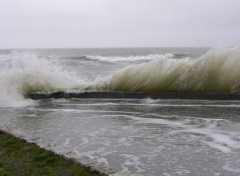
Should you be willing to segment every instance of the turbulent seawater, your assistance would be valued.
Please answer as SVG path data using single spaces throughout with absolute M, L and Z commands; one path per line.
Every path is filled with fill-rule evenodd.
M 25 97 L 33 93 L 50 93 L 59 91 L 68 92 L 120 91 L 129 92 L 195 91 L 200 92 L 240 92 L 240 48 L 234 48 L 125 48 L 120 49 L 58 49 L 24 50 L 0 50 L 0 125 L 19 130 L 31 135 L 36 138 L 40 138 L 60 146 L 67 147 L 78 155 L 85 155 L 97 161 L 122 170 L 126 170 L 148 176 L 159 175 L 171 176 L 184 175 L 202 175 L 231 176 L 240 175 L 240 101 L 186 100 L 122 99 L 84 99 L 32 100 Z

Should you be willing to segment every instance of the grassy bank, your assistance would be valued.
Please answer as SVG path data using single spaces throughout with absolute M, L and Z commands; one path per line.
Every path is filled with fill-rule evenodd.
M 1 131 L 0 132 L 0 176 L 96 176 L 101 174 L 91 172 L 89 169 L 82 167 L 78 165 L 72 161 L 64 159 L 60 156 L 53 154 L 53 153 L 40 148 L 34 144 L 30 144 L 23 140 L 14 137 Z

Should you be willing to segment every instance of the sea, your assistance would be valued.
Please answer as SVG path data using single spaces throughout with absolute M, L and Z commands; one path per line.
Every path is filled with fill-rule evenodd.
M 112 98 L 91 98 L 49 99 L 31 100 L 28 95 L 37 93 L 48 94 L 56 92 L 74 93 L 95 92 L 187 92 L 240 93 L 240 48 L 214 47 L 216 48 L 135 48 L 47 49 L 0 49 L 0 126 L 20 131 L 31 136 L 36 139 L 42 139 L 54 145 L 64 147 L 74 152 L 76 156 L 87 156 L 100 163 L 122 170 L 145 176 L 240 176 L 240 100 L 156 99 L 148 97 L 142 99 Z

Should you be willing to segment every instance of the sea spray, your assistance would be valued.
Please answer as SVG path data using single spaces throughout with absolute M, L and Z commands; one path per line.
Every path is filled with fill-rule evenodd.
M 143 64 L 129 66 L 118 71 L 112 76 L 110 87 L 111 91 L 143 92 L 152 92 L 175 91 L 187 91 L 210 92 L 240 92 L 240 49 L 238 48 L 229 49 L 225 48 L 213 48 L 199 58 L 193 59 L 186 58 L 184 59 L 179 59 L 169 58 L 167 54 L 159 58 Z
M 129 59 L 131 58 L 138 62 L 128 61 L 121 57 L 121 62 L 126 62 L 126 65 L 139 62 L 139 60 L 150 61 L 139 64 L 134 64 L 113 72 L 113 68 L 107 76 L 96 75 L 94 81 L 88 81 L 85 77 L 84 72 L 78 72 L 81 74 L 75 74 L 71 67 L 69 67 L 59 58 L 44 57 L 28 51 L 24 52 L 16 51 L 9 54 L 0 54 L 0 90 L 1 98 L 0 107 L 15 106 L 13 107 L 31 105 L 36 102 L 25 98 L 29 95 L 35 93 L 71 92 L 81 93 L 82 92 L 114 91 L 137 92 L 167 92 L 176 91 L 219 92 L 240 92 L 240 48 L 214 48 L 197 58 L 188 57 L 180 59 L 171 54 L 161 55 L 135 56 L 136 57 L 125 56 Z M 104 64 L 97 60 L 97 66 Z M 82 63 L 81 57 L 76 62 Z M 106 58 L 110 61 L 110 56 Z M 84 62 L 89 58 L 85 58 Z M 93 71 L 93 74 L 98 72 Z M 116 61 L 120 60 L 115 58 Z
M 76 86 L 78 87 L 78 91 L 81 91 L 82 80 L 76 77 L 70 72 L 64 69 L 59 62 L 56 61 L 38 57 L 36 54 L 25 52 L 13 52 L 10 54 L 4 55 L 0 55 L 0 84 L 1 102 L 0 106 L 3 107 L 13 106 L 14 107 L 30 105 L 34 102 L 33 101 L 24 99 L 24 96 L 34 93 L 38 92 L 49 93 L 59 91 L 66 91 L 72 89 Z

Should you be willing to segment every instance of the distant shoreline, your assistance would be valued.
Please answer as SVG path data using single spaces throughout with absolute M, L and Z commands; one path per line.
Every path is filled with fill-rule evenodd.
M 37 93 L 26 96 L 28 98 L 36 100 L 43 99 L 58 99 L 63 98 L 67 99 L 72 98 L 101 98 L 105 99 L 109 98 L 114 99 L 142 99 L 146 98 L 157 99 L 180 99 L 201 100 L 240 100 L 240 94 L 238 93 L 220 93 L 198 92 L 94 92 L 74 93 L 57 92 L 53 93 Z

